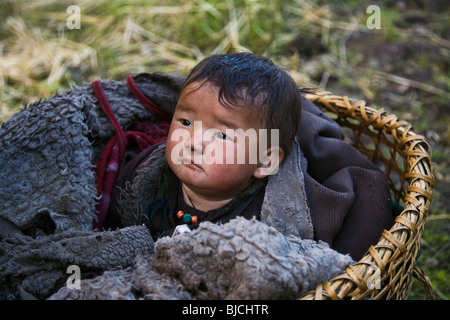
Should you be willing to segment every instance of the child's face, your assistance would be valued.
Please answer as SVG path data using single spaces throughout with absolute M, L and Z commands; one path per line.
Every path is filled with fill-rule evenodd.
M 259 158 L 255 147 L 258 143 L 262 126 L 254 111 L 244 107 L 226 108 L 218 102 L 218 89 L 208 82 L 199 88 L 199 83 L 192 83 L 183 90 L 180 96 L 172 121 L 166 145 L 166 156 L 169 166 L 183 184 L 192 190 L 205 196 L 216 199 L 227 199 L 235 196 L 249 185 L 258 174 Z M 251 138 L 246 139 L 246 134 Z

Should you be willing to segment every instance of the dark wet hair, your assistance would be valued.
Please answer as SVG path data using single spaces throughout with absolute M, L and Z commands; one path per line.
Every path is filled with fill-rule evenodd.
M 267 130 L 279 129 L 279 145 L 287 156 L 291 149 L 299 125 L 301 113 L 301 100 L 300 91 L 292 77 L 282 68 L 274 64 L 270 59 L 248 52 L 233 53 L 212 55 L 202 61 L 192 69 L 186 79 L 183 89 L 190 84 L 196 82 L 203 84 L 209 83 L 218 88 L 219 92 L 218 100 L 226 108 L 241 107 L 248 107 L 253 108 Z

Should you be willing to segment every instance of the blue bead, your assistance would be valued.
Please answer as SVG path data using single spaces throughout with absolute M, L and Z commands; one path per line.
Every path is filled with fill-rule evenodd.
M 183 216 L 183 221 L 188 224 L 189 223 L 193 222 L 192 221 L 192 215 L 187 213 L 186 212 Z

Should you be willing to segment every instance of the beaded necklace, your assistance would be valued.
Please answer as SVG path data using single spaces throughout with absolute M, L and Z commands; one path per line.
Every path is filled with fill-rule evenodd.
M 187 224 L 193 223 L 197 223 L 198 221 L 198 216 L 196 215 L 192 215 L 188 213 L 185 213 L 181 210 L 180 209 L 177 213 L 177 217 Z M 191 199 L 187 193 L 186 194 L 192 206 L 195 210 L 197 210 Z

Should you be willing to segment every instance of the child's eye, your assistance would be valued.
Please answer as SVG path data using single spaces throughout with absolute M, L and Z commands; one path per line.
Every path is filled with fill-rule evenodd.
M 216 132 L 215 135 L 218 138 L 222 140 L 230 140 L 231 138 L 224 133 L 220 132 Z
M 185 119 L 181 119 L 180 121 L 182 125 L 187 126 L 191 126 L 191 122 L 190 121 Z

